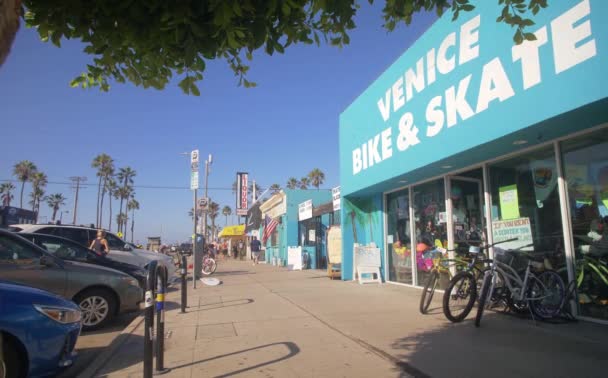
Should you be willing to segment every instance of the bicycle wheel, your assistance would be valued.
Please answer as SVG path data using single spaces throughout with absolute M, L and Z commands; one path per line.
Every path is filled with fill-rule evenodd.
M 490 296 L 490 292 L 492 284 L 492 278 L 493 276 L 491 272 L 486 272 L 482 285 L 481 289 L 481 293 L 479 297 L 479 301 L 478 308 L 475 321 L 475 326 L 479 328 L 481 320 L 486 304 L 486 303 Z
M 466 318 L 474 305 L 477 295 L 477 287 L 475 277 L 469 272 L 464 271 L 457 274 L 453 277 L 444 293 L 443 300 L 443 312 L 447 319 L 453 322 L 460 322 Z
M 212 258 L 206 258 L 203 262 L 202 273 L 205 275 L 210 275 L 214 273 L 216 271 L 217 265 L 214 259 Z
M 422 314 L 426 314 L 432 300 L 437 284 L 439 276 L 437 270 L 433 270 L 429 276 L 423 290 L 422 295 L 420 301 L 420 311 Z
M 565 286 L 560 276 L 555 271 L 544 271 L 534 279 L 530 284 L 527 291 L 528 303 L 534 315 L 542 319 L 547 319 L 552 318 L 560 314 L 565 300 Z

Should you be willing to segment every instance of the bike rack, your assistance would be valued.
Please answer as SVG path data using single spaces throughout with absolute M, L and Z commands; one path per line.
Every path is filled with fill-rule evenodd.
M 147 282 L 146 283 L 144 319 L 145 330 L 144 339 L 144 349 L 143 374 L 144 378 L 150 378 L 154 375 L 159 375 L 167 373 L 171 370 L 164 367 L 164 297 L 167 286 L 167 278 L 168 272 L 166 267 L 158 265 L 158 261 L 154 260 L 148 266 Z M 157 314 L 156 331 L 156 337 L 154 337 L 154 324 L 155 310 Z M 154 373 L 152 369 L 154 353 L 156 357 L 156 365 Z M 154 300 L 154 294 L 156 294 L 156 300 Z M 154 346 L 154 339 L 156 342 Z

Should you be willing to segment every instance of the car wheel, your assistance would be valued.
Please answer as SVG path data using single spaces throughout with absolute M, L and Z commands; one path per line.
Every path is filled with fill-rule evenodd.
M 90 289 L 79 294 L 74 298 L 74 302 L 79 306 L 82 312 L 82 321 L 83 331 L 89 331 L 101 328 L 107 324 L 114 316 L 116 308 L 116 301 L 113 295 L 109 291 L 101 289 Z
M 0 378 L 25 378 L 27 366 L 24 360 L 25 356 L 18 353 L 18 348 L 5 338 L 3 344 L 2 349 L 4 353 L 4 356 L 0 356 Z

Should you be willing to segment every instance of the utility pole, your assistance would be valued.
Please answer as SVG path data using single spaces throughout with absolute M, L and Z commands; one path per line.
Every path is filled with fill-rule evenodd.
M 77 210 L 78 200 L 80 185 L 81 182 L 86 182 L 87 178 L 78 176 L 74 176 L 69 178 L 74 184 L 75 182 L 75 191 L 76 189 L 75 197 L 73 213 L 73 220 L 72 224 L 76 225 L 77 214 Z

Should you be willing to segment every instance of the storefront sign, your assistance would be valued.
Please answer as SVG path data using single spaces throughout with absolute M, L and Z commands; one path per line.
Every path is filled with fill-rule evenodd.
M 309 230 L 309 235 L 308 240 L 312 242 L 314 242 L 316 239 L 316 231 L 314 229 L 310 229 L 312 230 Z
M 340 186 L 339 186 L 332 189 L 332 196 L 333 206 L 333 210 L 336 211 L 340 210 Z
M 312 209 L 313 205 L 312 204 L 312 200 L 308 200 L 304 202 L 299 204 L 298 220 L 300 221 L 312 218 Z
M 530 167 L 532 174 L 537 206 L 542 209 L 543 203 L 556 188 L 557 180 L 557 174 L 555 161 L 553 158 L 548 160 L 536 160 L 530 162 Z
M 237 172 L 237 192 L 236 190 L 237 197 L 237 207 L 236 212 L 238 216 L 246 216 L 248 211 L 248 174 L 243 172 Z
M 603 72 L 608 63 L 608 23 L 603 21 L 608 9 L 608 2 L 600 0 L 554 2 L 533 17 L 535 24 L 526 28 L 536 38 L 516 46 L 513 41 L 514 29 L 496 21 L 504 6 L 495 1 L 479 1 L 472 12 L 460 12 L 458 20 L 452 21 L 452 13 L 448 12 L 439 20 L 361 95 L 340 115 L 340 148 L 342 196 L 347 195 L 374 184 L 382 182 L 526 128 L 563 113 L 608 97 L 608 76 Z M 481 161 L 496 153 L 490 147 L 485 156 L 477 156 Z M 517 148 L 510 144 L 505 150 Z
M 511 249 L 515 249 L 530 245 L 532 242 L 532 232 L 529 218 L 521 218 L 509 220 L 492 222 L 492 231 L 494 243 L 510 239 L 517 238 L 517 240 L 500 244 L 496 247 L 506 250 Z M 522 249 L 525 250 L 531 250 L 532 246 Z
M 288 247 L 288 254 L 287 265 L 289 270 L 302 270 L 302 248 L 298 246 L 299 247 Z
M 499 187 L 499 194 L 501 217 L 503 219 L 510 219 L 519 218 L 519 207 L 517 187 L 516 185 L 508 185 L 510 186 Z

